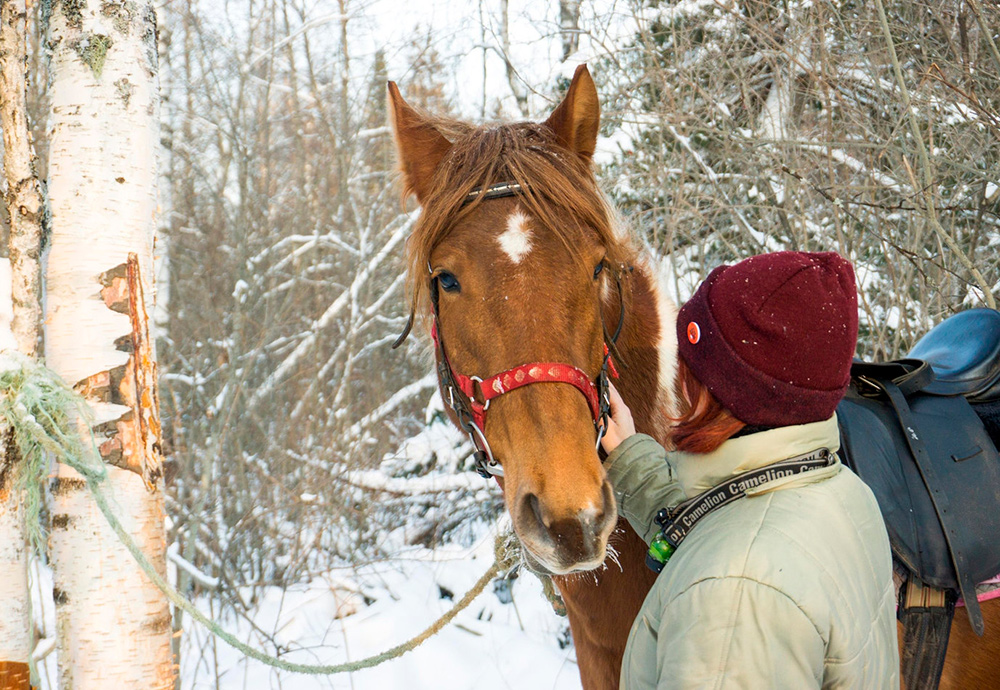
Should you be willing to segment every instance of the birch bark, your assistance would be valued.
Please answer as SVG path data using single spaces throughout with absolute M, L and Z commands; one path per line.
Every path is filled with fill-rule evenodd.
M 122 522 L 161 574 L 165 573 L 165 541 L 154 357 L 147 330 L 156 199 L 156 160 L 159 110 L 156 18 L 151 0 L 53 1 L 47 34 L 52 47 L 49 184 L 52 236 L 47 265 L 46 354 L 48 364 L 89 399 L 96 415 L 94 430 L 101 459 L 109 465 L 105 486 Z M 167 602 L 127 553 L 96 508 L 82 478 L 62 464 L 52 485 L 51 553 L 54 573 L 60 687 L 66 690 L 121 688 L 172 689 L 171 622 Z
M 27 573 L 28 555 L 24 538 L 24 517 L 23 502 L 13 489 L 17 480 L 17 464 L 12 448 L 13 444 L 4 421 L 0 418 L 0 603 L 0 687 L 4 690 L 25 690 L 30 687 L 28 660 L 30 652 L 30 626 Z
M 40 258 L 45 219 L 42 189 L 35 170 L 35 158 L 29 135 L 26 102 L 26 32 L 27 16 L 25 0 L 4 0 L 0 6 L 0 120 L 2 124 L 4 147 L 5 200 L 10 219 L 12 334 L 20 352 L 29 357 L 37 357 L 40 345 L 41 323 L 41 289 Z M 24 497 L 17 490 L 21 469 L 12 438 L 0 419 L 0 603 L 0 689 L 19 690 L 30 688 L 29 657 L 31 650 L 31 625 L 27 571 L 29 554 L 25 541 Z

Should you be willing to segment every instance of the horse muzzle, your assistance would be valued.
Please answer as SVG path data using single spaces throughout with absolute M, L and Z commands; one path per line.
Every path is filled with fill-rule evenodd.
M 511 510 L 515 531 L 531 558 L 551 574 L 567 574 L 571 572 L 590 570 L 600 567 L 606 558 L 607 541 L 617 522 L 617 509 L 610 483 L 604 479 L 601 488 L 599 504 L 560 510 L 555 509 L 552 502 L 530 491 L 520 493 Z

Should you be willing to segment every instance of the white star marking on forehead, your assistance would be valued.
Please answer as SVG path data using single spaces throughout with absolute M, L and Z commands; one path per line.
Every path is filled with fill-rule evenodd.
M 514 264 L 518 264 L 530 252 L 532 235 L 527 225 L 529 218 L 518 208 L 507 218 L 507 230 L 497 238 L 500 246 Z

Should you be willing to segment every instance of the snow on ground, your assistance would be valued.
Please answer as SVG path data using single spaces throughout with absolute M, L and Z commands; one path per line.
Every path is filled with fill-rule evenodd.
M 243 656 L 187 618 L 182 645 L 181 676 L 183 690 L 326 690 L 330 689 L 361 690 L 579 690 L 581 686 L 573 647 L 568 642 L 568 621 L 553 612 L 536 577 L 525 571 L 511 581 L 510 596 L 490 585 L 454 621 L 415 650 L 372 669 L 330 676 L 312 676 L 278 671 Z M 492 564 L 496 525 L 484 529 L 478 543 L 470 549 L 446 546 L 435 549 L 411 548 L 390 560 L 331 572 L 289 589 L 268 588 L 255 605 L 252 622 L 229 614 L 220 619 L 223 628 L 273 656 L 276 642 L 283 650 L 281 658 L 299 663 L 330 664 L 361 659 L 381 652 L 416 636 L 454 605 L 448 594 L 457 602 Z M 36 645 L 36 655 L 45 655 L 40 668 L 42 690 L 56 689 L 55 617 L 51 597 L 52 571 L 35 563 L 32 572 L 34 618 L 46 637 Z M 205 614 L 219 621 L 218 607 L 202 596 L 196 603 Z
M 525 572 L 514 580 L 509 603 L 501 601 L 502 593 L 489 586 L 452 623 L 415 650 L 373 669 L 333 676 L 312 676 L 279 672 L 244 657 L 221 642 L 212 645 L 201 627 L 188 624 L 183 645 L 181 669 L 184 689 L 215 688 L 217 672 L 221 689 L 259 690 L 272 688 L 373 690 L 539 689 L 568 690 L 581 688 L 573 647 L 566 645 L 568 621 L 556 615 L 543 595 L 538 579 Z M 295 662 L 328 664 L 361 659 L 385 650 L 415 636 L 444 613 L 459 599 L 492 564 L 496 526 L 487 529 L 473 549 L 445 546 L 432 550 L 413 547 L 391 560 L 333 572 L 284 591 L 272 587 L 257 603 L 252 623 L 289 651 L 281 657 Z M 273 645 L 263 644 L 249 622 L 228 616 L 222 624 L 239 637 L 273 653 Z M 199 601 L 200 609 L 211 615 L 207 601 Z
M 314 676 L 278 671 L 246 657 L 185 616 L 180 669 L 183 690 L 269 690 L 273 689 L 428 690 L 579 690 L 581 683 L 566 619 L 555 614 L 536 577 L 524 570 L 507 581 L 494 580 L 455 620 L 415 650 L 372 669 L 329 676 Z M 207 616 L 255 648 L 290 661 L 313 664 L 336 664 L 377 654 L 413 638 L 448 611 L 493 564 L 495 537 L 510 530 L 506 515 L 498 523 L 471 522 L 471 548 L 449 543 L 432 549 L 407 545 L 408 525 L 382 535 L 388 559 L 330 570 L 286 589 L 265 587 L 250 607 L 250 618 L 220 612 L 218 592 L 204 594 L 194 602 Z M 491 483 L 458 468 L 467 454 L 461 435 L 440 418 L 440 398 L 433 396 L 427 411 L 428 425 L 383 462 L 382 472 L 356 472 L 356 479 L 415 492 L 461 491 L 484 501 L 483 492 L 496 491 Z M 34 562 L 32 569 L 33 618 L 43 638 L 36 646 L 36 656 L 45 658 L 40 665 L 41 690 L 55 690 L 57 675 L 57 654 L 54 649 L 55 627 L 51 570 Z M 437 470 L 425 476 L 391 477 L 420 470 L 434 456 Z M 177 582 L 177 561 L 169 561 L 170 581 Z M 244 602 L 251 599 L 249 587 L 239 593 Z
M 540 580 L 525 570 L 508 581 L 494 580 L 454 621 L 415 650 L 375 668 L 349 674 L 313 676 L 280 672 L 245 657 L 220 641 L 213 643 L 205 628 L 191 622 L 186 623 L 181 663 L 183 689 L 261 690 L 275 688 L 377 690 L 431 690 L 500 689 L 576 690 L 581 687 L 567 620 L 555 614 L 543 594 Z M 387 650 L 419 634 L 453 606 L 493 564 L 496 535 L 510 530 L 506 516 L 497 524 L 471 523 L 473 547 L 444 544 L 433 549 L 407 545 L 410 530 L 406 524 L 383 536 L 383 545 L 393 556 L 388 560 L 340 568 L 286 589 L 269 587 L 253 606 L 252 621 L 231 614 L 221 619 L 222 626 L 256 647 L 273 654 L 278 644 L 285 660 L 315 664 L 331 664 L 361 659 Z M 458 491 L 485 501 L 494 486 L 472 472 L 460 470 L 469 450 L 462 434 L 443 419 L 443 405 L 436 391 L 425 410 L 427 426 L 386 458 L 379 470 L 350 473 L 355 484 L 412 494 Z M 218 618 L 218 610 L 206 596 L 196 603 L 209 617 Z M 435 469 L 421 477 L 432 458 Z M 246 601 L 250 590 L 240 593 Z
M 180 669 L 183 690 L 330 690 L 473 690 L 578 690 L 582 687 L 566 618 L 557 615 L 543 594 L 540 580 L 525 570 L 505 581 L 495 580 L 447 626 L 415 650 L 372 669 L 329 676 L 313 676 L 279 671 L 246 657 L 185 616 Z M 265 587 L 250 607 L 250 618 L 220 612 L 218 592 L 201 595 L 195 602 L 199 609 L 229 632 L 256 648 L 289 661 L 313 664 L 335 664 L 379 654 L 420 634 L 454 605 L 493 564 L 496 535 L 509 533 L 509 519 L 505 516 L 495 523 L 472 522 L 470 548 L 449 543 L 432 549 L 406 545 L 409 529 L 406 524 L 383 536 L 388 559 L 330 570 L 286 589 Z M 463 456 L 461 435 L 434 415 L 441 401 L 432 399 L 427 411 L 431 423 L 382 464 L 387 471 L 413 470 L 435 455 L 442 474 L 389 480 L 379 472 L 357 473 L 380 484 L 414 482 L 405 489 L 474 491 L 475 496 L 494 487 L 469 471 L 452 474 Z M 36 654 L 45 658 L 40 666 L 41 690 L 55 690 L 58 658 L 54 649 L 55 627 L 51 570 L 35 563 L 32 568 L 33 618 L 44 639 L 36 645 Z M 177 562 L 169 561 L 170 581 L 177 582 Z M 238 594 L 249 603 L 252 594 L 248 587 Z

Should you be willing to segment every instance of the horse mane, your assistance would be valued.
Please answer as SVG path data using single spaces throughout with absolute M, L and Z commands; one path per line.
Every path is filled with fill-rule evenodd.
M 466 204 L 465 200 L 471 191 L 498 183 L 513 182 L 522 186 L 518 197 L 535 219 L 560 239 L 575 257 L 577 251 L 572 232 L 576 224 L 591 229 L 607 251 L 607 259 L 611 267 L 633 262 L 636 252 L 626 234 L 617 231 L 617 216 L 598 187 L 589 162 L 558 144 L 554 133 L 546 124 L 524 123 L 478 126 L 447 119 L 431 119 L 434 128 L 453 144 L 434 173 L 422 211 L 407 245 L 407 260 L 409 287 L 415 311 L 425 311 L 428 305 L 426 276 L 430 257 L 434 249 L 462 219 L 474 212 L 483 200 L 478 198 Z M 566 223 L 566 216 L 572 217 L 577 223 Z

